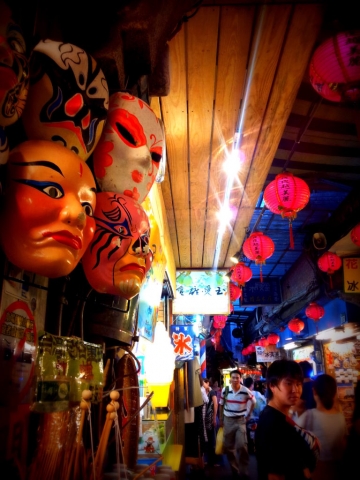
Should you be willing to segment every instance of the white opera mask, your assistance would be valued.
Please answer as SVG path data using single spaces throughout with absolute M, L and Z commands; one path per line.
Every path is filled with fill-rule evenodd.
M 113 192 L 128 196 L 141 204 L 148 194 L 155 180 L 163 153 L 164 143 L 164 133 L 160 122 L 151 108 L 142 100 L 127 93 L 119 92 L 110 96 L 109 109 L 104 130 L 99 142 L 94 152 L 94 172 L 99 185 L 102 191 Z

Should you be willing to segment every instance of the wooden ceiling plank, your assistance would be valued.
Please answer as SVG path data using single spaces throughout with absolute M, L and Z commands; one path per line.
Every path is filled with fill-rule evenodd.
M 254 159 L 245 188 L 244 201 L 239 209 L 237 221 L 234 230 L 234 238 L 231 242 L 230 249 L 239 246 L 235 239 L 244 239 L 243 207 L 248 213 L 249 208 L 253 210 L 263 187 L 288 117 L 309 61 L 311 53 L 321 27 L 323 15 L 323 9 L 318 5 L 297 5 L 294 12 L 272 91 L 269 104 L 265 116 Z
M 165 128 L 167 149 L 167 158 L 166 175 L 168 183 L 163 182 L 163 194 L 171 235 L 174 242 L 174 252 L 178 251 L 178 255 L 174 254 L 177 266 L 190 264 L 190 227 L 189 194 L 188 150 L 187 90 L 186 82 L 185 33 L 182 28 L 169 43 L 170 51 L 170 88 L 169 95 L 160 99 L 160 104 Z M 177 237 L 179 231 L 183 232 L 181 236 Z
M 242 154 L 242 163 L 238 178 L 238 182 L 234 182 L 234 187 L 231 192 L 230 203 L 233 208 L 237 209 L 242 201 L 247 208 L 256 206 L 248 204 L 243 194 L 244 188 L 262 125 L 282 47 L 291 11 L 291 6 L 267 5 L 260 7 L 257 13 L 256 24 L 252 44 L 248 70 L 247 89 L 244 93 L 244 100 L 242 104 L 244 111 L 243 115 L 240 146 Z M 251 213 L 242 217 L 238 214 L 232 225 L 238 224 L 236 233 L 228 228 L 223 236 L 222 247 L 219 257 L 219 266 L 226 265 L 228 252 L 231 246 L 230 254 L 240 249 L 243 240 Z M 243 231 L 239 235 L 239 229 Z
M 315 113 L 314 117 L 321 119 L 350 123 L 355 123 L 359 117 L 359 106 L 354 103 L 352 107 L 350 106 L 347 108 L 343 105 L 337 103 L 337 102 L 324 101 L 324 103 L 319 105 Z M 296 99 L 293 107 L 292 112 L 305 116 L 307 115 L 311 106 L 311 102 L 304 100 Z
M 185 26 L 187 36 L 188 94 L 190 183 L 191 233 L 191 267 L 196 268 L 202 267 L 203 246 L 205 227 L 205 213 L 208 184 L 208 178 L 210 146 L 212 131 L 212 116 L 214 99 L 219 17 L 220 9 L 216 7 L 200 8 L 194 17 L 189 20 Z
M 217 267 L 213 264 L 217 240 L 218 231 L 215 227 L 219 221 L 216 215 L 223 201 L 227 180 L 227 175 L 223 168 L 223 164 L 227 156 L 227 152 L 231 153 L 236 129 L 239 118 L 239 110 L 245 83 L 248 54 L 255 8 L 222 7 L 220 14 L 219 46 L 214 115 L 214 124 L 211 155 L 210 176 L 210 185 L 207 202 L 203 263 L 203 267 Z

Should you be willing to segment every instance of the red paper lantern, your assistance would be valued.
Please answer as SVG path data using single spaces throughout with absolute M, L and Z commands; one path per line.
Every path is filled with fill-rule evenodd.
M 342 261 L 340 257 L 334 253 L 330 251 L 326 252 L 319 258 L 317 262 L 319 269 L 328 274 L 330 279 L 330 285 L 331 289 L 333 287 L 332 283 L 332 279 L 331 275 L 337 270 L 341 268 L 342 264 Z
M 260 264 L 260 281 L 263 282 L 262 273 L 262 265 L 265 264 L 265 260 L 269 258 L 273 255 L 275 248 L 274 243 L 271 238 L 265 235 L 261 232 L 254 232 L 246 239 L 243 245 L 243 251 L 246 257 L 251 260 L 255 261 L 256 265 Z
M 255 346 L 253 344 L 249 344 L 251 345 L 248 345 L 247 350 L 249 354 L 254 353 L 255 351 Z
M 270 333 L 267 338 L 269 345 L 276 345 L 280 340 L 280 336 L 274 333 Z
M 359 46 L 360 30 L 349 32 L 341 32 L 323 42 L 315 51 L 311 58 L 309 70 L 310 82 L 315 90 L 323 97 L 328 100 L 336 102 L 351 101 L 358 101 L 360 98 L 360 77 Z
M 226 323 L 228 317 L 224 315 L 215 315 L 213 318 L 213 324 L 214 328 L 221 329 L 225 327 Z
M 305 315 L 316 322 L 320 320 L 324 315 L 325 313 L 325 309 L 320 305 L 315 302 L 311 302 L 306 308 L 305 311 Z
M 305 325 L 305 323 L 301 320 L 297 318 L 294 318 L 289 321 L 288 326 L 289 330 L 290 330 L 295 333 L 298 334 L 304 329 Z
M 234 310 L 234 306 L 233 303 L 230 303 L 230 312 L 231 314 Z
M 292 220 L 296 218 L 297 212 L 303 209 L 307 204 L 310 197 L 310 191 L 306 182 L 299 178 L 288 172 L 283 172 L 285 173 L 278 174 L 275 178 L 266 188 L 264 192 L 264 201 L 267 208 L 272 212 L 276 214 L 280 214 L 283 218 L 289 219 L 290 241 L 290 248 L 294 249 L 294 243 L 292 227 Z
M 244 356 L 248 355 L 248 350 L 246 346 L 242 351 L 242 355 Z
M 240 298 L 242 293 L 241 288 L 234 284 L 235 283 L 230 283 L 229 289 L 230 291 L 230 300 L 231 302 L 235 301 Z
M 360 247 L 360 224 L 359 222 L 351 231 L 350 236 L 351 240 L 355 245 Z
M 261 337 L 258 342 L 259 344 L 259 346 L 265 347 L 269 345 L 268 339 L 264 337 Z
M 231 276 L 231 280 L 237 283 L 241 286 L 244 286 L 246 282 L 248 282 L 252 277 L 252 270 L 242 262 L 240 262 L 232 268 L 233 272 Z

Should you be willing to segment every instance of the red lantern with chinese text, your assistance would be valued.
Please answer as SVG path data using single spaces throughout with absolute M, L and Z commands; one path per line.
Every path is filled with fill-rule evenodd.
M 268 339 L 264 337 L 261 337 L 258 342 L 259 344 L 259 346 L 265 347 L 269 345 Z
M 360 223 L 359 223 L 351 230 L 350 235 L 351 240 L 355 245 L 360 247 Z
M 231 302 L 235 301 L 240 298 L 242 293 L 241 288 L 234 284 L 235 283 L 230 283 L 229 287 L 230 295 L 230 300 Z
M 305 311 L 305 315 L 316 322 L 318 321 L 323 317 L 325 313 L 325 308 L 315 302 L 311 302 L 306 308 Z
M 310 79 L 310 83 L 320 96 L 328 100 L 336 102 L 357 101 L 360 99 L 360 64 L 358 60 L 359 56 L 359 46 L 360 30 L 355 31 L 341 32 L 325 40 L 314 52 L 310 61 L 309 73 Z
M 289 321 L 288 326 L 289 330 L 290 330 L 295 333 L 298 334 L 305 328 L 305 323 L 301 320 L 297 318 L 294 318 Z
M 280 340 L 280 336 L 274 333 L 270 333 L 267 338 L 269 345 L 276 345 Z
M 333 288 L 332 279 L 331 275 L 337 270 L 341 268 L 342 264 L 342 261 L 340 257 L 334 253 L 330 251 L 326 252 L 318 259 L 317 263 L 320 270 L 328 274 L 329 275 L 330 283 L 330 288 Z
M 232 274 L 231 279 L 234 283 L 235 282 L 241 286 L 244 286 L 246 282 L 248 282 L 252 277 L 252 270 L 242 262 L 240 262 L 234 266 L 232 270 Z
M 274 243 L 271 238 L 265 235 L 261 232 L 254 232 L 246 239 L 243 245 L 243 251 L 245 256 L 249 259 L 255 261 L 255 265 L 260 265 L 260 281 L 263 282 L 262 271 L 262 265 L 265 264 L 265 260 L 269 258 L 273 255 L 275 248 Z
M 296 218 L 297 212 L 303 209 L 308 203 L 310 196 L 310 191 L 308 186 L 305 181 L 288 172 L 283 172 L 285 173 L 278 174 L 275 178 L 266 188 L 264 192 L 264 201 L 267 208 L 272 212 L 276 214 L 280 214 L 283 218 L 289 219 L 290 241 L 290 248 L 294 249 L 294 242 L 292 226 L 292 221 Z

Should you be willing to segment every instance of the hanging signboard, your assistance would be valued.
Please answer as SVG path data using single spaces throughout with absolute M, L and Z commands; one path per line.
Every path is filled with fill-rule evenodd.
M 272 279 L 263 279 L 262 283 L 259 279 L 252 279 L 246 283 L 243 289 L 243 293 L 241 303 L 242 306 L 248 306 L 253 305 L 257 306 L 262 305 L 273 305 L 281 303 L 281 293 L 280 282 L 278 278 L 274 278 Z
M 225 275 L 228 271 L 224 269 L 222 270 L 178 270 L 176 273 L 176 296 L 173 302 L 173 314 L 191 314 L 212 315 L 219 314 L 228 315 L 230 311 L 229 284 L 225 279 Z
M 275 346 L 271 345 L 270 345 L 266 347 L 258 346 L 255 347 L 256 351 L 256 358 L 257 362 L 272 362 L 276 360 L 281 359 L 282 357 L 281 351 L 276 348 Z
M 176 361 L 182 361 L 193 360 L 194 356 L 194 345 L 195 335 L 194 331 L 193 326 L 189 325 L 170 325 L 170 336 L 171 342 L 174 348 L 174 352 L 176 356 Z
M 343 261 L 344 283 L 344 292 L 353 294 L 355 293 L 360 294 L 360 258 L 344 258 Z

